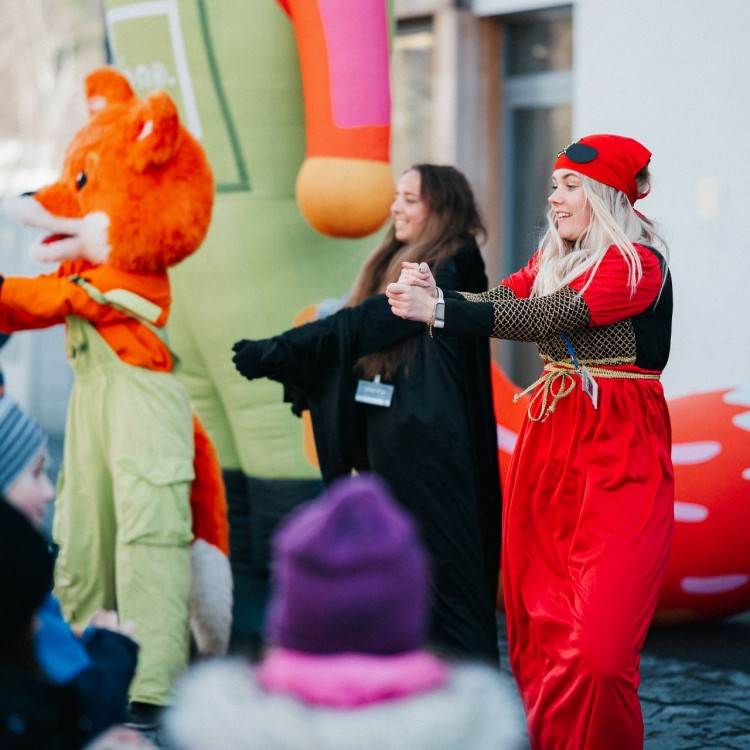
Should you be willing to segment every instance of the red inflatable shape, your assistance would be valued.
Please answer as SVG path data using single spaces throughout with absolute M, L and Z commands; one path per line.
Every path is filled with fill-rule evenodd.
M 502 488 L 505 493 L 505 483 L 512 453 L 527 409 L 529 397 L 524 396 L 514 403 L 514 397 L 522 390 L 513 383 L 497 363 L 492 361 L 492 379 L 494 410 L 497 424 L 498 453 Z
M 715 621 L 750 610 L 750 387 L 750 383 L 734 388 L 686 395 L 669 401 L 673 438 L 673 459 L 676 481 L 674 540 L 654 622 L 660 624 Z M 493 386 L 501 480 L 504 490 L 510 459 L 527 406 L 528 396 L 512 402 L 519 389 L 497 364 L 493 362 Z M 502 611 L 502 593 L 498 590 L 497 608 Z
M 663 585 L 655 619 L 658 624 L 719 620 L 750 609 L 750 383 L 730 389 L 693 394 L 671 400 L 669 404 L 673 434 L 673 461 L 676 475 L 675 532 L 666 579 Z

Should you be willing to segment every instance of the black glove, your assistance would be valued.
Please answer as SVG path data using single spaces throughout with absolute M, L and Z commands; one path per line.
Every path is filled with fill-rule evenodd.
M 232 348 L 235 353 L 233 357 L 233 361 L 237 370 L 247 379 L 252 380 L 266 375 L 266 368 L 262 363 L 263 356 L 267 349 L 268 342 L 263 340 L 259 341 L 253 340 L 240 340 L 234 344 Z

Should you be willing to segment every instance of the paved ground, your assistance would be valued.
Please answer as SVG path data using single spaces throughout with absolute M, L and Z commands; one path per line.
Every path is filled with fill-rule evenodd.
M 750 750 L 750 612 L 720 623 L 676 628 L 653 628 L 649 634 L 641 659 L 641 687 L 640 692 L 645 728 L 645 750 Z M 501 646 L 506 649 L 501 628 Z
M 712 750 L 720 748 L 750 750 L 750 612 L 720 623 L 671 629 L 652 629 L 643 652 L 641 674 L 642 678 L 641 695 L 646 733 L 645 750 Z

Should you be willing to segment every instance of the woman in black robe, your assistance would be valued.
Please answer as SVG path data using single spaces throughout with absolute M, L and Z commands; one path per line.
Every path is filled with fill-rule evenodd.
M 419 164 L 402 174 L 391 210 L 393 222 L 384 239 L 363 266 L 346 306 L 328 317 L 292 329 L 270 339 L 241 341 L 234 345 L 236 367 L 248 380 L 266 376 L 283 384 L 285 395 L 296 415 L 309 408 L 323 480 L 327 482 L 353 471 L 376 471 L 389 485 L 398 499 L 415 517 L 432 558 L 432 644 L 445 653 L 498 662 L 495 607 L 499 560 L 501 501 L 488 341 L 479 338 L 432 336 L 432 327 L 395 318 L 383 293 L 388 282 L 399 278 L 402 263 L 418 258 L 430 265 L 440 287 L 478 292 L 487 290 L 487 279 L 477 240 L 484 237 L 484 227 L 466 177 L 453 167 Z

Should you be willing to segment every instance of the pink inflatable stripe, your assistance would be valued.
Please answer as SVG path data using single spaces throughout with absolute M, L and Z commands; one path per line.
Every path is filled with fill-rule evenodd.
M 386 1 L 380 0 L 318 0 L 328 50 L 333 118 L 336 125 L 342 128 L 390 124 L 389 59 L 389 39 Z M 362 36 L 362 28 L 367 29 L 367 37 Z

